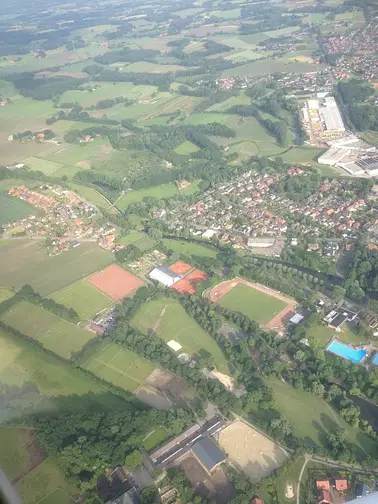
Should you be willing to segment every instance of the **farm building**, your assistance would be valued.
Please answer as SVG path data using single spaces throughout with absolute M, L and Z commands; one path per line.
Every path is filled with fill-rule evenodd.
M 162 266 L 155 268 L 150 272 L 149 277 L 152 279 L 157 281 L 162 284 L 166 287 L 169 287 L 173 285 L 178 281 L 180 280 L 181 276 L 174 272 L 163 266 Z
M 209 473 L 213 472 L 216 468 L 226 460 L 226 456 L 224 454 L 209 438 L 205 438 L 195 444 L 192 449 L 192 453 L 203 467 Z

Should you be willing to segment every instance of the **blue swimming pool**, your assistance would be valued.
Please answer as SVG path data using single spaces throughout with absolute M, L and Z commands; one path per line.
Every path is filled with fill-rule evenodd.
M 334 354 L 347 359 L 355 363 L 359 363 L 366 357 L 367 353 L 365 350 L 361 349 L 357 350 L 343 344 L 337 341 L 333 341 L 327 348 L 327 350 Z M 378 360 L 377 363 L 378 365 Z
M 372 362 L 373 362 L 374 365 L 378 365 L 378 353 L 376 353 L 376 354 Z

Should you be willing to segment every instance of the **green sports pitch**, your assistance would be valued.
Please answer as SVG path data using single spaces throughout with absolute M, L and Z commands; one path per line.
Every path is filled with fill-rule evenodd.
M 276 315 L 285 308 L 286 304 L 284 301 L 280 300 L 244 284 L 238 284 L 218 300 L 218 303 L 222 306 L 228 309 L 239 312 L 251 319 L 263 324 L 267 323 Z

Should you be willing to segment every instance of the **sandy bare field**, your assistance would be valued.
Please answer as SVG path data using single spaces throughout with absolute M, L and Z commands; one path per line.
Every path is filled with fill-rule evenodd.
M 285 452 L 277 445 L 272 441 L 248 425 L 241 421 L 236 421 L 218 434 L 218 440 L 219 444 L 229 458 L 229 462 L 248 476 L 253 483 L 268 475 L 275 469 L 283 464 L 287 459 Z

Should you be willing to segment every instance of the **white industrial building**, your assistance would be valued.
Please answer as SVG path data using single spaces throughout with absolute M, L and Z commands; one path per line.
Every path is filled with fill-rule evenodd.
M 326 97 L 322 99 L 319 108 L 319 112 L 321 120 L 324 121 L 325 129 L 326 131 L 339 132 L 345 132 L 345 126 L 340 112 L 337 104 L 334 97 Z
M 149 273 L 149 277 L 152 279 L 157 281 L 162 284 L 166 287 L 169 287 L 176 283 L 177 281 L 181 279 L 181 276 L 176 273 L 173 272 L 167 268 L 163 266 L 162 266 L 155 268 Z
M 275 243 L 275 239 L 272 237 L 250 237 L 252 238 L 248 238 L 248 242 L 247 243 L 248 247 L 257 248 L 264 248 L 273 247 Z

